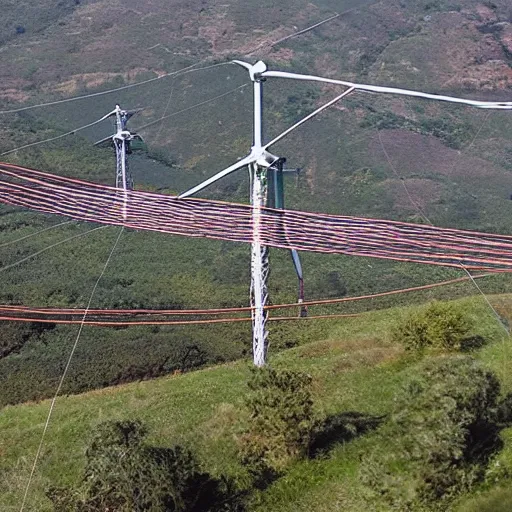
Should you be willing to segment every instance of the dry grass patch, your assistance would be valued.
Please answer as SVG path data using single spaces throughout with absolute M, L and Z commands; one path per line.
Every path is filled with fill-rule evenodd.
M 337 373 L 345 371 L 359 369 L 362 367 L 373 367 L 385 362 L 391 361 L 396 359 L 402 355 L 404 351 L 402 347 L 396 346 L 385 348 L 383 347 L 357 351 L 356 352 L 344 354 L 336 363 L 333 367 L 333 372 Z
M 233 432 L 234 428 L 240 421 L 240 408 L 231 403 L 227 403 L 223 402 L 223 403 L 218 404 L 211 418 L 204 423 L 203 428 L 205 432 L 208 432 L 208 436 L 212 439 L 217 440 L 224 436 L 227 433 Z

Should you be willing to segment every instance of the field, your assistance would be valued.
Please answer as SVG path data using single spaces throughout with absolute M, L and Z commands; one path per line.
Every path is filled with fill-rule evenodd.
M 242 429 L 246 421 L 243 404 L 249 368 L 246 362 L 238 362 L 180 375 L 94 391 L 82 395 L 61 397 L 58 401 L 30 495 L 30 510 L 46 510 L 48 505 L 42 491 L 49 485 L 73 484 L 83 463 L 83 452 L 91 429 L 105 419 L 142 419 L 150 428 L 150 441 L 163 447 L 178 444 L 190 447 L 199 457 L 204 467 L 214 474 L 228 474 L 242 482 L 247 478 L 237 459 L 234 435 Z M 323 416 L 356 413 L 369 420 L 389 412 L 395 391 L 402 383 L 408 370 L 420 359 L 392 343 L 389 330 L 409 309 L 393 309 L 365 314 L 361 319 L 350 319 L 334 326 L 319 341 L 271 355 L 271 366 L 305 371 L 312 375 L 316 410 Z M 357 479 L 359 454 L 377 447 L 378 437 L 370 433 L 352 440 L 336 440 L 326 456 L 298 463 L 282 478 L 254 498 L 254 510 L 311 510 L 363 510 L 368 508 L 363 486 Z M 44 401 L 4 408 L 0 421 L 2 440 L 0 503 L 3 510 L 13 510 L 18 506 L 50 403 Z M 463 299 L 460 304 L 471 318 L 478 319 L 474 333 L 482 336 L 490 343 L 474 355 L 500 377 L 503 394 L 512 391 L 510 364 L 512 353 L 510 342 L 486 304 L 481 299 Z M 509 428 L 501 433 L 506 445 L 500 455 L 503 464 L 512 457 L 512 432 Z M 387 510 L 374 502 L 373 509 Z

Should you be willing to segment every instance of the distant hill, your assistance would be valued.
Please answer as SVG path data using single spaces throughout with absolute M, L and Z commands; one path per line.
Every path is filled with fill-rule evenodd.
M 182 191 L 248 153 L 251 142 L 251 94 L 245 70 L 226 63 L 234 57 L 251 61 L 263 58 L 272 68 L 471 97 L 510 100 L 512 73 L 512 13 L 508 1 L 389 0 L 377 2 L 323 0 L 314 4 L 300 0 L 276 2 L 190 0 L 21 2 L 5 9 L 0 46 L 0 111 L 118 88 L 197 64 L 202 70 L 87 99 L 0 116 L 0 152 L 61 134 L 100 118 L 118 102 L 124 107 L 146 107 L 129 122 L 134 129 L 176 112 L 185 111 L 140 131 L 148 143 L 148 154 L 135 156 L 130 162 L 137 187 L 169 193 Z M 303 127 L 274 149 L 303 172 L 286 180 L 286 201 L 289 208 L 423 222 L 419 210 L 437 225 L 511 234 L 512 194 L 512 123 L 509 112 L 490 112 L 423 101 L 358 93 Z M 99 307 L 216 307 L 248 304 L 248 247 L 225 243 L 185 239 L 131 231 L 125 233 L 92 303 Z M 180 370 L 183 355 L 195 346 L 202 355 L 186 368 L 242 357 L 250 348 L 248 328 L 214 327 L 124 330 L 88 328 L 67 391 L 73 392 Z M 64 244 L 3 273 L 0 302 L 33 305 L 83 307 L 116 237 L 112 228 Z M 303 254 L 307 298 L 339 297 L 412 286 L 464 275 L 462 271 L 335 256 Z M 50 395 L 74 328 L 25 329 L 0 325 L 3 357 L 0 361 L 0 388 L 9 391 L 0 398 L 1 404 Z M 91 143 L 111 133 L 108 121 L 101 126 L 1 157 L 36 168 L 105 183 L 114 183 L 113 156 L 111 150 L 93 148 Z M 2 245 L 62 220 L 0 206 L 0 260 L 5 266 L 88 228 L 84 225 L 68 225 L 12 245 Z M 265 83 L 268 138 L 335 95 L 335 88 L 270 80 Z M 296 299 L 296 283 L 286 251 L 272 251 L 271 298 L 275 304 Z M 204 191 L 204 196 L 247 202 L 248 174 L 241 172 Z M 314 339 L 324 327 L 273 327 L 271 350 Z M 484 292 L 510 292 L 509 279 L 498 277 L 482 284 Z M 468 284 L 437 292 L 444 297 L 476 293 Z M 314 30 L 271 44 L 334 15 L 341 15 Z M 353 307 L 357 309 L 390 306 L 389 301 Z M 400 299 L 401 303 L 425 300 L 426 294 Z M 189 108 L 218 96 L 223 96 L 198 108 Z

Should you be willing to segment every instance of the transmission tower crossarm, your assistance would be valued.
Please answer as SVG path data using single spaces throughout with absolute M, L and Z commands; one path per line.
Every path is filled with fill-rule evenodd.
M 478 108 L 504 110 L 512 110 L 512 102 L 492 102 L 466 99 L 449 96 L 428 93 L 398 88 L 378 86 L 354 83 L 340 80 L 321 77 L 313 75 L 309 75 L 278 71 L 266 71 L 262 73 L 262 77 L 270 77 L 310 81 L 339 85 L 368 92 L 394 94 L 448 102 L 460 104 L 464 104 Z

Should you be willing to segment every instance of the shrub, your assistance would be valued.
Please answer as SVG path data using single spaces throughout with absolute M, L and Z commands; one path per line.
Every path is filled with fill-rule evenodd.
M 508 393 L 500 402 L 497 409 L 497 421 L 503 425 L 508 426 L 512 425 L 512 393 Z
M 218 480 L 201 471 L 197 462 L 190 452 L 182 447 L 162 448 L 148 446 L 143 442 L 147 431 L 142 424 L 136 421 L 103 422 L 96 430 L 86 453 L 87 462 L 82 482 L 77 489 L 51 488 L 47 494 L 53 504 L 55 512 L 88 512 L 109 510 L 119 512 L 148 511 L 163 512 L 242 511 L 241 503 L 228 480 Z
M 361 470 L 363 479 L 371 488 L 400 510 L 408 510 L 412 507 L 424 507 L 428 510 L 446 509 L 446 503 L 460 492 L 468 490 L 475 482 L 483 478 L 486 465 L 490 457 L 500 445 L 496 415 L 497 402 L 500 386 L 494 374 L 480 366 L 475 360 L 467 356 L 450 356 L 429 361 L 415 368 L 415 373 L 395 397 L 394 411 L 381 433 L 386 450 L 365 456 Z
M 256 486 L 263 485 L 282 471 L 293 461 L 301 459 L 307 455 L 314 425 L 313 404 L 311 393 L 312 378 L 305 373 L 287 370 L 279 371 L 268 368 L 254 370 L 249 385 L 252 392 L 245 403 L 250 414 L 248 430 L 240 437 L 240 451 L 242 460 L 256 480 Z
M 470 324 L 462 311 L 455 305 L 448 303 L 434 301 L 427 306 L 411 314 L 396 326 L 392 334 L 394 341 L 403 344 L 406 349 L 423 349 L 429 347 L 448 350 L 460 350 L 470 331 Z

